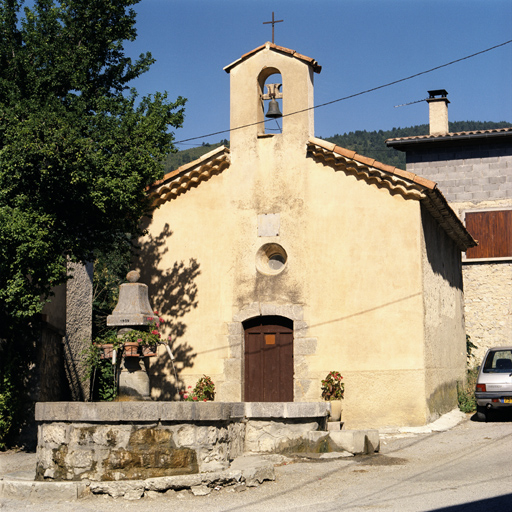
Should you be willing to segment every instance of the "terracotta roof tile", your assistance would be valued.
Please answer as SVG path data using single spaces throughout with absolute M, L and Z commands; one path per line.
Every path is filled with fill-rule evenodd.
M 362 163 L 369 166 L 375 167 L 375 163 L 379 164 L 375 159 L 356 154 L 354 158 L 354 159 L 360 163 Z
M 415 175 L 414 180 L 414 182 L 424 186 L 432 190 L 433 189 L 436 187 L 436 184 L 430 180 L 427 179 L 417 175 Z
M 394 174 L 397 169 L 396 167 L 385 164 L 382 164 L 378 162 L 373 162 L 379 164 L 380 164 L 380 169 L 391 174 Z
M 334 151 L 336 153 L 346 157 L 349 158 L 353 159 L 355 157 L 356 153 L 355 151 L 348 150 L 344 148 L 337 146 L 335 146 Z
M 398 176 L 419 184 L 430 189 L 435 188 L 436 183 L 414 174 L 408 171 L 402 170 L 397 168 L 377 161 L 373 159 L 358 154 L 354 151 L 338 146 L 325 140 L 314 137 L 310 137 L 309 142 L 321 147 L 326 150 L 331 151 L 344 157 L 353 160 L 358 163 L 374 168 L 392 175 L 394 174 Z
M 416 176 L 415 174 L 409 171 L 404 170 L 396 168 L 395 169 L 394 174 L 400 177 L 414 181 L 414 179 Z M 435 182 L 434 185 L 435 187 Z
M 266 42 L 265 44 L 258 47 L 248 52 L 241 56 L 241 57 L 224 68 L 224 69 L 228 74 L 232 68 L 256 53 L 266 48 L 272 50 L 291 55 L 296 58 L 306 63 L 311 66 L 316 73 L 320 73 L 322 68 L 315 59 L 308 57 L 298 53 L 294 50 L 283 47 L 270 42 Z
M 399 192 L 406 198 L 420 201 L 457 245 L 463 251 L 476 245 L 475 241 L 467 231 L 462 223 L 455 213 L 448 205 L 444 197 L 437 187 L 436 183 L 410 172 L 390 166 L 360 155 L 353 151 L 348 150 L 311 136 L 308 142 L 308 152 L 319 158 L 323 158 L 327 164 L 351 174 L 356 174 L 371 183 Z
M 147 187 L 147 191 L 152 198 L 154 206 L 158 206 L 184 192 L 196 184 L 209 179 L 214 175 L 220 173 L 230 165 L 230 150 L 224 146 L 220 146 L 191 162 L 181 166 L 177 169 L 166 174 L 162 179 Z

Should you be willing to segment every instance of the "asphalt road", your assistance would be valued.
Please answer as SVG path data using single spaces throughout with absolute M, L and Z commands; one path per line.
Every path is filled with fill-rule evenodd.
M 110 512 L 167 512 L 171 511 L 188 512 L 196 511 L 207 512 L 254 511 L 262 512 L 349 511 L 389 511 L 412 512 L 420 511 L 473 512 L 512 511 L 512 465 L 509 458 L 512 453 L 512 421 L 510 417 L 487 423 L 474 422 L 469 417 L 450 431 L 427 434 L 381 437 L 381 453 L 377 455 L 325 462 L 311 462 L 291 463 L 276 468 L 276 481 L 239 492 L 229 489 L 214 491 L 208 496 L 193 496 L 186 491 L 168 493 L 159 497 L 132 501 L 96 496 L 73 502 L 57 502 L 31 503 L 20 500 L 0 500 L 0 511 L 83 512 L 101 511 Z

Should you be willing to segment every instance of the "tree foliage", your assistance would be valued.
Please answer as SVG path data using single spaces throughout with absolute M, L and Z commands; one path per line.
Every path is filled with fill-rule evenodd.
M 183 120 L 183 98 L 172 103 L 161 93 L 139 99 L 135 90 L 128 90 L 129 82 L 148 70 L 153 60 L 148 52 L 134 62 L 124 55 L 123 43 L 135 39 L 135 12 L 130 8 L 137 0 L 36 0 L 32 8 L 25 7 L 21 17 L 19 0 L 0 0 L 0 207 L 0 301 L 3 315 L 28 317 L 42 310 L 41 298 L 65 278 L 66 257 L 79 261 L 89 260 L 97 249 L 105 251 L 126 233 L 135 233 L 140 217 L 149 209 L 144 188 L 162 176 L 162 159 L 171 151 L 173 136 L 168 127 L 179 127 Z
M 150 53 L 142 54 L 134 62 L 124 54 L 124 43 L 136 38 L 134 5 L 139 0 L 35 0 L 25 7 L 22 0 L 0 0 L 0 410 L 7 369 L 4 365 L 6 350 L 20 339 L 19 330 L 34 324 L 34 315 L 40 312 L 53 287 L 65 281 L 67 261 L 91 261 L 98 254 L 108 254 L 114 248 L 122 252 L 138 229 L 139 219 L 150 210 L 145 188 L 163 175 L 162 161 L 173 149 L 173 129 L 183 125 L 185 99 L 179 97 L 172 103 L 164 92 L 140 98 L 129 86 L 131 81 L 147 71 L 154 61 Z

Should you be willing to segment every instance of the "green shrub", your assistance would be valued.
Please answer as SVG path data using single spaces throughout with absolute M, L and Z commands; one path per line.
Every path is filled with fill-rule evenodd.
M 14 445 L 19 432 L 26 422 L 29 409 L 26 385 L 28 366 L 21 358 L 0 352 L 0 450 L 4 450 Z
M 86 370 L 84 380 L 91 382 L 91 400 L 110 401 L 115 399 L 117 395 L 117 385 L 115 371 L 115 367 L 112 363 L 111 359 L 101 359 L 100 355 L 102 351 L 98 344 L 91 344 L 89 348 L 83 351 L 84 358 L 83 363 Z
M 458 402 L 459 408 L 462 412 L 469 413 L 476 411 L 476 400 L 474 395 L 479 368 L 480 367 L 476 366 L 467 370 L 466 381 L 465 383 L 457 383 L 458 397 Z

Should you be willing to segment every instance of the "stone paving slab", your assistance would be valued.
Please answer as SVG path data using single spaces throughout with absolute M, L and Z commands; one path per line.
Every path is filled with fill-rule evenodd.
M 119 422 L 146 421 L 150 422 L 159 421 L 223 421 L 242 418 L 325 418 L 330 414 L 330 402 L 250 402 L 246 403 L 234 402 L 203 402 L 199 403 L 187 402 L 145 402 L 41 402 L 36 403 L 35 416 L 36 421 L 45 422 Z

